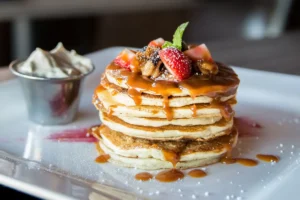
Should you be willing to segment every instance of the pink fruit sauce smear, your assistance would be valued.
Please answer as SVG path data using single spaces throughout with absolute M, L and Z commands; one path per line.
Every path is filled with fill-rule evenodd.
M 92 136 L 92 135 L 88 133 L 89 128 L 82 128 L 78 129 L 74 129 L 66 130 L 51 134 L 47 139 L 60 142 L 82 142 L 93 143 L 97 142 L 97 139 Z
M 239 132 L 239 137 L 256 137 L 260 135 L 259 129 L 263 128 L 262 125 L 248 117 L 243 116 L 241 117 L 235 117 L 234 119 L 234 123 Z

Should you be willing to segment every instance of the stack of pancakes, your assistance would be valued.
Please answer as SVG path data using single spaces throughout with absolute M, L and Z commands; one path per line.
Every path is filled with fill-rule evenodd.
M 155 81 L 138 75 L 118 66 L 112 62 L 106 69 L 102 76 L 100 85 L 96 88 L 93 99 L 94 104 L 98 110 L 102 125 L 92 129 L 93 135 L 99 139 L 99 145 L 102 151 L 110 156 L 109 162 L 128 167 L 147 169 L 178 168 L 182 169 L 202 166 L 217 162 L 233 148 L 237 141 L 238 134 L 233 125 L 234 112 L 231 107 L 236 103 L 235 97 L 239 81 L 238 77 L 231 68 L 219 63 L 219 73 L 212 79 L 203 78 L 196 76 L 180 82 L 171 82 L 160 80 Z

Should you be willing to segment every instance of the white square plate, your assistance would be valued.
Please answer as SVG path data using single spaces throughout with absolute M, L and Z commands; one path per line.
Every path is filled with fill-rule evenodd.
M 238 104 L 235 109 L 238 116 L 248 117 L 262 125 L 261 129 L 253 128 L 247 130 L 250 134 L 242 135 L 235 152 L 243 157 L 254 158 L 257 153 L 280 155 L 280 162 L 274 164 L 261 162 L 258 166 L 250 168 L 236 164 L 232 165 L 216 164 L 205 168 L 209 176 L 199 179 L 186 177 L 182 180 L 174 183 L 161 183 L 154 180 L 147 182 L 141 182 L 134 180 L 134 175 L 140 170 L 122 168 L 109 164 L 98 164 L 94 162 L 97 153 L 93 143 L 66 142 L 59 142 L 47 139 L 53 133 L 68 129 L 76 130 L 100 123 L 98 117 L 97 112 L 91 102 L 93 90 L 100 81 L 100 75 L 106 65 L 123 49 L 119 47 L 113 47 L 89 55 L 96 67 L 95 72 L 87 78 L 81 100 L 78 118 L 72 123 L 68 125 L 47 127 L 34 124 L 27 121 L 25 104 L 20 86 L 16 79 L 0 84 L 0 103 L 1 107 L 0 122 L 0 183 L 24 192 L 48 199 L 133 199 L 137 198 L 158 199 L 249 199 L 257 200 L 262 199 L 282 200 L 285 196 L 291 199 L 299 199 L 299 193 L 298 185 L 300 178 L 299 158 L 300 154 L 300 77 L 238 68 L 234 68 L 242 81 L 238 92 Z

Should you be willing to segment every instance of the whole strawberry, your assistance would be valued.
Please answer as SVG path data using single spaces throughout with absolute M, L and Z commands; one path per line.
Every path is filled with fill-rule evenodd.
M 188 57 L 187 57 L 178 49 L 174 47 L 167 47 L 169 48 L 165 48 L 159 51 L 159 55 L 161 59 L 165 66 L 172 75 L 179 81 L 189 78 L 191 75 L 192 68 L 191 67 L 191 63 Z

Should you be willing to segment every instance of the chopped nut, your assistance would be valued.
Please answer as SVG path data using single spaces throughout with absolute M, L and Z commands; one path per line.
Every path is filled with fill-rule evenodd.
M 196 64 L 203 75 L 216 75 L 218 72 L 218 67 L 216 63 L 214 62 L 207 61 L 203 60 L 198 60 Z
M 136 54 L 138 62 L 139 61 L 141 68 L 142 75 L 147 76 L 152 76 L 150 77 L 155 78 L 157 77 L 161 74 L 161 70 L 160 67 L 162 63 L 158 53 L 160 49 L 161 48 L 150 46 L 145 46 L 140 52 L 139 50 Z
M 158 66 L 159 62 L 161 62 L 161 61 L 158 51 L 155 51 L 150 57 L 150 59 L 155 66 Z
M 155 62 L 152 62 L 156 65 L 155 61 L 156 62 L 158 62 L 159 56 L 157 56 L 158 54 L 158 50 L 159 52 L 160 48 L 151 46 L 147 46 L 146 48 L 144 47 L 140 52 L 139 50 L 136 54 L 137 58 L 140 62 L 140 63 L 144 63 L 148 61 L 148 60 L 152 60 Z

